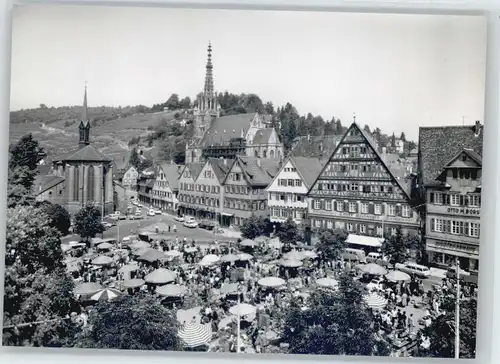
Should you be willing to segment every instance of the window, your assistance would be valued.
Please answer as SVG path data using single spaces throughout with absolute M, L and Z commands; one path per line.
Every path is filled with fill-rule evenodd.
M 337 202 L 337 211 L 340 212 L 344 211 L 344 203 L 342 202 Z
M 382 213 L 382 206 L 379 204 L 375 204 L 374 207 L 374 214 L 379 215 L 383 214 Z
M 434 231 L 439 232 L 443 232 L 443 220 L 441 219 L 435 219 L 434 222 Z
M 461 225 L 459 221 L 452 221 L 451 228 L 451 233 L 454 234 L 460 234 L 460 225 Z
M 314 209 L 319 210 L 320 208 L 320 204 L 321 206 L 320 200 L 314 200 Z
M 390 229 L 391 236 L 392 234 L 393 236 L 396 235 L 396 228 L 393 227 L 391 228 Z
M 352 232 L 353 230 L 353 224 L 351 223 L 347 223 L 346 225 L 346 229 L 348 232 Z
M 294 180 L 292 179 L 288 179 L 287 182 L 287 186 L 289 187 L 293 187 L 294 185 Z
M 402 208 L 402 216 L 405 217 L 410 217 L 410 210 L 409 206 L 405 205 L 403 205 Z
M 351 183 L 350 188 L 351 191 L 358 191 L 359 189 L 359 185 L 356 183 Z
M 327 221 L 327 227 L 328 229 L 332 229 L 333 228 L 333 224 L 332 221 L 328 220 L 330 221 Z
M 455 206 L 459 206 L 460 204 L 460 195 L 456 194 L 451 194 L 450 197 L 450 205 Z
M 319 219 L 315 220 L 315 227 L 320 228 L 321 226 L 321 220 L 317 220 Z
M 298 179 L 296 179 L 295 182 L 295 186 L 297 187 L 301 187 L 302 185 L 302 180 Z
M 356 212 L 356 205 L 358 205 L 354 202 L 350 202 L 349 205 L 349 212 Z
M 333 210 L 332 209 L 332 202 L 331 200 L 327 200 L 326 203 L 326 207 L 325 209 L 329 211 Z
M 468 203 L 470 207 L 479 207 L 480 205 L 480 196 L 478 195 L 469 195 L 469 199 Z
M 387 212 L 389 216 L 394 216 L 396 211 L 396 206 L 392 204 L 389 204 L 388 206 L 388 210 Z
M 479 237 L 479 223 L 469 223 L 469 235 L 472 237 Z
M 367 230 L 367 226 L 363 224 L 362 223 L 359 227 L 359 232 L 363 234 L 366 234 Z
M 436 192 L 435 197 L 434 203 L 437 204 L 443 204 L 443 194 L 441 193 L 437 193 Z
M 377 226 L 376 231 L 377 235 L 382 236 L 383 234 L 383 228 L 381 226 Z
M 362 203 L 361 206 L 361 213 L 366 214 L 368 214 L 368 207 L 369 209 L 368 205 L 369 207 L 368 203 Z

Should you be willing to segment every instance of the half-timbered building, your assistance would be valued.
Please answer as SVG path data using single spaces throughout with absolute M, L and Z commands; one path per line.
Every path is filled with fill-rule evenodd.
M 181 170 L 178 183 L 179 189 L 178 199 L 179 201 L 179 213 L 182 215 L 186 215 L 197 216 L 197 208 L 196 199 L 194 195 L 195 187 L 195 183 L 203 167 L 203 163 L 187 163 Z
M 395 234 L 397 226 L 401 226 L 403 233 L 419 234 L 420 220 L 418 213 L 412 206 L 409 191 L 410 185 L 404 176 L 395 177 L 377 150 L 376 145 L 369 135 L 362 130 L 357 124 L 353 123 L 346 132 L 310 189 L 308 193 L 309 199 L 308 211 L 313 229 L 325 228 L 329 229 L 338 228 L 347 230 L 353 238 L 358 235 L 383 237 L 387 234 Z M 364 239 L 360 239 L 359 245 L 363 245 Z M 351 244 L 356 245 L 356 241 L 350 241 Z M 379 246 L 373 246 L 369 249 L 379 248 Z

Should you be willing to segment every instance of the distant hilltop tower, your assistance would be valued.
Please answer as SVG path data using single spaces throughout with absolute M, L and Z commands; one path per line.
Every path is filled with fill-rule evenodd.
M 217 94 L 214 90 L 212 55 L 212 48 L 211 43 L 209 43 L 207 52 L 208 52 L 206 67 L 206 71 L 204 88 L 202 94 L 197 98 L 198 106 L 195 112 L 194 119 L 195 127 L 195 137 L 202 137 L 205 131 L 210 127 L 213 120 L 219 116 L 219 110 L 217 98 Z

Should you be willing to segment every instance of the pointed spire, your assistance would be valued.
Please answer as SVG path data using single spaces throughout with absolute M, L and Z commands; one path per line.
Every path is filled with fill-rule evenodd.
M 353 114 L 353 123 L 356 123 L 356 115 L 354 111 Z
M 206 67 L 206 73 L 204 91 L 205 96 L 213 96 L 214 92 L 213 71 L 213 66 L 211 57 L 212 49 L 210 41 L 208 47 L 207 53 L 208 51 L 208 55 Z
M 87 95 L 87 81 L 85 81 L 84 97 L 83 102 L 83 106 L 81 120 L 84 123 L 88 123 L 88 114 Z

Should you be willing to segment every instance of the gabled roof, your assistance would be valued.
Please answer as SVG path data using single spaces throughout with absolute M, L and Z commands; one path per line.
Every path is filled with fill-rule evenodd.
M 67 154 L 54 159 L 55 162 L 64 161 L 80 161 L 85 162 L 85 161 L 108 162 L 112 162 L 112 159 L 100 152 L 91 145 L 87 145 L 83 147 L 71 152 Z
M 195 182 L 204 167 L 204 163 L 188 163 L 184 165 L 184 167 L 179 170 L 178 174 L 178 178 L 180 178 L 186 168 L 190 171 L 191 177 Z
M 280 163 L 278 160 L 270 159 L 262 159 L 258 157 L 241 156 L 237 156 L 229 171 L 231 170 L 235 163 L 238 163 L 243 173 L 243 175 L 248 184 L 252 186 L 267 186 L 280 170 Z M 227 175 L 224 182 L 227 180 Z
M 323 167 L 323 163 L 317 158 L 313 157 L 293 157 L 289 158 L 294 165 L 298 172 L 301 176 L 303 181 L 307 188 L 310 188 L 315 181 L 318 177 Z
M 52 168 L 50 164 L 44 164 L 42 165 L 37 165 L 38 175 L 48 175 Z
M 38 175 L 35 179 L 33 186 L 33 190 L 36 196 L 59 184 L 63 182 L 64 182 L 65 178 L 57 176 L 49 175 Z
M 274 130 L 273 128 L 266 128 L 262 129 L 259 129 L 254 136 L 253 140 L 253 144 L 267 144 Z
M 173 190 L 178 189 L 178 185 L 179 169 L 177 165 L 168 163 L 164 163 L 160 165 L 160 167 L 165 175 L 165 179 L 166 178 L 170 188 Z
M 476 134 L 476 125 L 471 125 L 467 126 L 451 126 L 429 127 L 420 127 L 419 132 L 419 159 L 420 181 L 423 185 L 431 184 L 441 173 L 444 166 L 456 155 L 464 149 L 469 149 L 479 155 L 482 155 L 483 141 L 483 126 L 479 125 L 479 132 Z
M 229 171 L 232 164 L 232 162 L 230 162 L 226 159 L 211 158 L 207 158 L 207 163 L 210 163 L 215 174 L 220 184 L 221 182 L 221 185 L 226 177 L 226 176 Z
M 450 168 L 457 158 L 463 153 L 467 154 L 470 158 L 476 162 L 481 168 L 482 166 L 482 159 L 481 155 L 470 149 L 464 149 L 458 153 L 448 162 L 442 167 L 445 168 Z
M 365 131 L 354 121 L 348 128 L 337 145 L 335 149 L 331 154 L 328 159 L 328 160 L 323 166 L 320 172 L 317 177 L 311 185 L 308 192 L 309 193 L 328 165 L 328 161 L 330 161 L 337 151 L 344 140 L 352 129 L 355 128 L 359 131 L 366 141 L 369 146 L 373 151 L 376 157 L 380 162 L 403 192 L 408 200 L 410 198 L 409 191 L 407 186 L 405 182 L 400 179 L 396 178 L 393 173 L 379 153 L 377 148 L 377 144 L 370 134 Z
M 241 114 L 225 116 L 217 118 L 213 121 L 209 129 L 204 134 L 200 142 L 200 147 L 207 147 L 211 145 L 224 145 L 228 144 L 232 138 L 237 138 L 241 137 L 243 131 L 245 135 L 248 130 L 252 121 L 256 117 L 257 113 L 251 113 L 247 114 Z
M 290 151 L 290 155 L 300 157 L 306 157 L 327 158 L 332 154 L 340 140 L 342 139 L 343 135 L 325 135 L 321 136 L 303 136 L 297 137 L 294 141 L 294 148 Z

